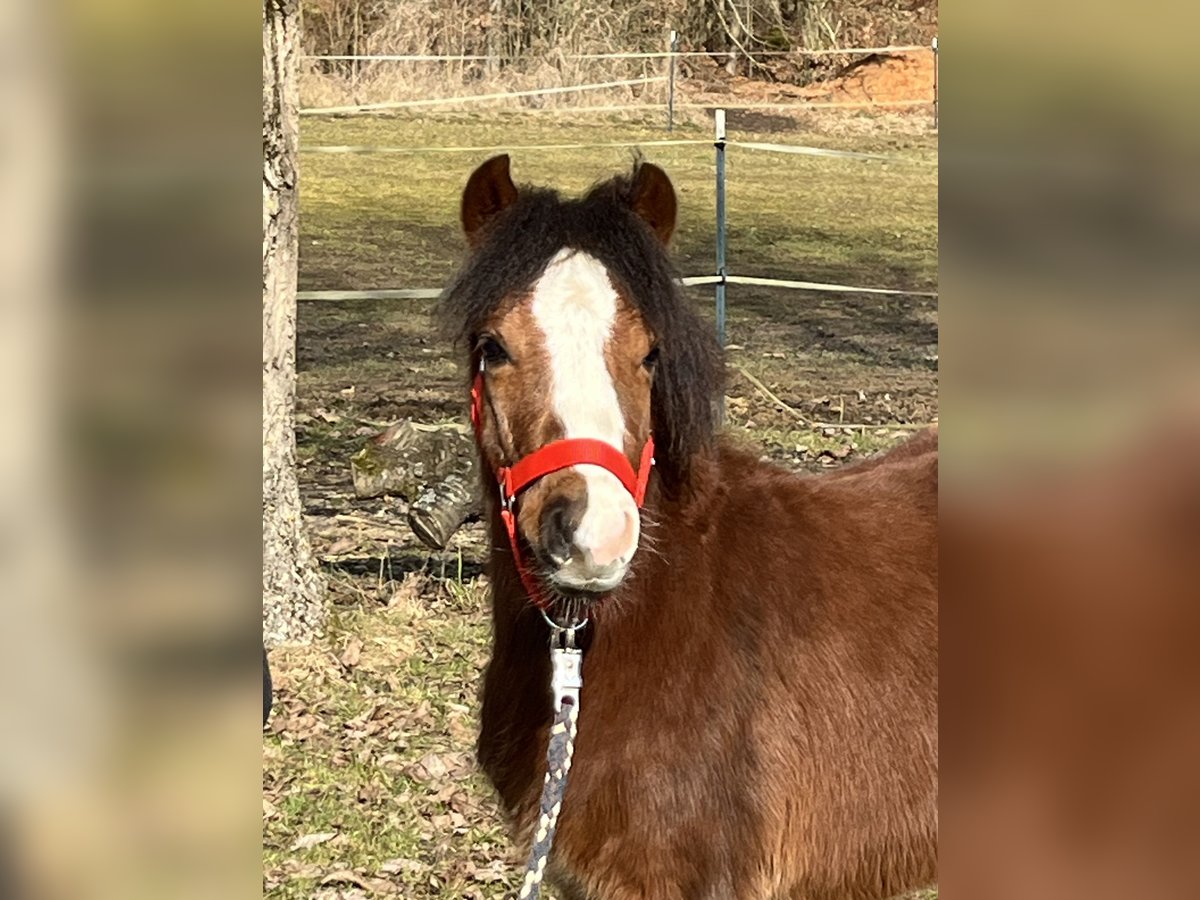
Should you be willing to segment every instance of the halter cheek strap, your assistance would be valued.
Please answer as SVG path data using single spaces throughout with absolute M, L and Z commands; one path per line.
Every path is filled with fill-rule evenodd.
M 549 443 L 507 467 L 500 467 L 496 472 L 501 507 L 500 514 L 508 535 L 516 567 L 526 591 L 535 605 L 544 610 L 550 606 L 533 574 L 524 563 L 517 531 L 514 503 L 520 493 L 546 475 L 577 465 L 596 465 L 612 473 L 632 496 L 639 509 L 643 506 L 651 470 L 654 464 L 654 442 L 651 436 L 644 445 L 636 473 L 623 452 L 607 442 L 588 438 L 567 438 Z M 477 441 L 482 447 L 484 388 L 482 366 L 472 385 L 471 417 Z

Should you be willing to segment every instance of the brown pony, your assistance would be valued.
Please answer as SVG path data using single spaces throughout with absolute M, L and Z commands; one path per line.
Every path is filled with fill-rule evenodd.
M 445 320 L 469 349 L 470 371 L 481 378 L 480 453 L 491 474 L 554 441 L 586 437 L 618 447 L 636 467 L 640 450 L 653 434 L 656 461 L 642 511 L 616 476 L 598 465 L 574 465 L 543 477 L 521 494 L 515 506 L 521 553 L 555 612 L 587 613 L 578 737 L 549 876 L 571 898 L 634 900 L 698 898 L 884 898 L 937 880 L 937 435 L 925 433 L 887 455 L 826 477 L 801 477 L 717 440 L 714 406 L 723 366 L 712 332 L 678 295 L 665 248 L 675 226 L 675 192 L 663 171 L 646 163 L 575 200 L 512 184 L 507 157 L 496 157 L 475 170 L 462 198 L 462 221 L 472 253 L 442 300 Z M 479 757 L 521 839 L 528 839 L 542 787 L 551 705 L 547 626 L 522 585 L 489 478 L 494 645 L 484 684 Z

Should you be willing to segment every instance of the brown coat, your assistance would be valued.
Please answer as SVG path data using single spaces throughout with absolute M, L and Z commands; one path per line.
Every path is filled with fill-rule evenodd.
M 931 883 L 937 874 L 938 635 L 937 434 L 929 431 L 878 459 L 827 476 L 800 477 L 728 447 L 695 461 L 688 486 L 675 500 L 651 487 L 642 547 L 626 585 L 594 614 L 585 643 L 584 683 L 574 763 L 559 825 L 552 875 L 571 897 L 608 900 L 708 898 L 881 898 Z M 547 628 L 521 589 L 493 509 L 494 649 L 485 680 L 479 757 L 525 843 L 542 784 L 550 709 Z

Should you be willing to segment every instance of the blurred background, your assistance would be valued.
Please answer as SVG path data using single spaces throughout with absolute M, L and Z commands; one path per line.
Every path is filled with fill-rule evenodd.
M 575 190 L 628 165 L 636 148 L 670 172 L 682 200 L 676 262 L 685 276 L 715 272 L 714 108 L 728 108 L 728 271 L 851 290 L 731 284 L 728 296 L 729 430 L 783 463 L 817 471 L 861 458 L 948 414 L 944 427 L 943 800 L 948 822 L 940 890 L 952 897 L 1195 897 L 1200 730 L 1196 648 L 1200 486 L 1196 71 L 1189 66 L 1192 7 L 984 3 L 940 17 L 936 4 L 497 4 L 305 3 L 297 63 L 300 140 L 297 467 L 305 530 L 327 589 L 320 635 L 276 648 L 278 706 L 265 732 L 256 730 L 261 558 L 261 385 L 255 364 L 262 229 L 258 9 L 237 3 L 83 3 L 11 3 L 0 12 L 2 58 L 0 367 L 9 411 L 0 468 L 0 896 L 500 896 L 512 874 L 505 837 L 471 761 L 475 679 L 487 647 L 478 544 L 470 523 L 436 552 L 413 538 L 402 499 L 358 496 L 349 460 L 378 432 L 405 418 L 440 426 L 463 418 L 453 353 L 432 330 L 429 299 L 380 292 L 436 291 L 457 264 L 456 196 L 472 166 L 501 147 L 512 151 L 515 178 Z M 711 285 L 687 294 L 715 319 Z

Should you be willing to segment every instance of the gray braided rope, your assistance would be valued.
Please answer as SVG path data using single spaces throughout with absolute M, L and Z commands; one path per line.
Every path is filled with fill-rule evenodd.
M 523 883 L 518 895 L 518 900 L 537 900 L 555 835 L 572 760 L 577 729 L 578 707 L 576 703 L 564 702 L 555 717 L 550 731 L 547 755 L 547 769 L 541 797 L 540 812 L 534 834 Z

